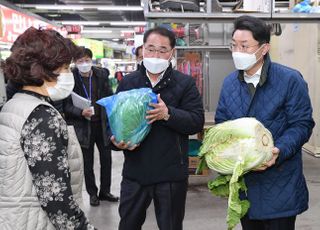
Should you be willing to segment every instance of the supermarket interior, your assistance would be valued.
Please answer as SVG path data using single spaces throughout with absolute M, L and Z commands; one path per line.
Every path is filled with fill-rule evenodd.
M 239 229 L 250 230 L 318 230 L 320 225 L 320 88 L 320 0 L 0 0 L 0 230 L 100 229 L 105 230 L 210 230 Z M 29 63 L 30 55 L 23 56 L 28 48 L 34 49 L 34 54 L 44 52 L 43 58 L 49 57 L 49 47 L 39 52 L 31 41 L 18 42 L 31 26 L 40 31 L 57 31 L 64 39 L 76 45 L 80 55 L 71 52 L 63 65 L 52 67 L 50 62 Z M 22 112 L 24 121 L 20 121 L 19 109 L 11 101 L 18 100 L 17 94 L 30 96 L 35 92 L 41 100 L 32 112 Z M 57 111 L 58 117 L 48 121 L 46 130 L 57 127 L 45 141 L 39 123 L 50 118 L 54 112 L 35 122 L 37 111 L 44 104 Z M 137 99 L 135 94 L 129 95 L 127 100 L 116 101 L 122 92 L 145 87 L 152 88 L 145 102 L 146 94 Z M 64 76 L 60 70 L 66 63 L 72 76 L 72 88 L 68 87 L 68 81 L 58 89 L 60 76 Z M 239 119 L 243 117 L 257 118 L 258 124 L 230 123 L 225 134 L 220 123 Z M 242 154 L 252 153 L 252 162 L 255 153 L 267 154 L 251 167 Z M 48 88 L 64 93 L 70 88 L 70 92 L 57 104 Z M 71 198 L 68 208 L 64 209 L 63 195 L 72 187 L 75 199 Z M 67 176 L 55 179 L 55 175 L 47 175 L 54 167 L 60 172 L 65 167 Z M 226 190 L 213 191 L 213 183 L 227 183 Z M 72 145 L 79 151 L 79 161 L 73 161 L 76 155 L 68 155 Z M 35 64 L 43 64 L 40 76 L 34 76 Z M 58 142 L 65 135 L 67 140 L 63 150 L 59 150 Z M 16 104 L 27 111 L 28 102 L 23 101 Z M 42 185 L 49 182 L 56 179 L 49 190 Z M 64 54 L 57 52 L 53 57 L 60 61 Z M 247 69 L 238 66 L 253 60 Z M 80 193 L 76 195 L 74 185 L 80 185 Z M 11 66 L 19 57 L 27 62 L 17 62 Z M 112 102 L 103 102 L 104 98 L 112 98 Z M 11 82 L 17 88 L 12 94 Z M 70 212 L 78 213 L 68 219 Z M 58 164 L 54 165 L 56 152 Z M 80 173 L 74 177 L 73 170 Z M 183 181 L 188 185 L 182 189 Z M 242 206 L 249 200 L 248 207 Z M 161 192 L 171 194 L 165 197 Z M 222 178 L 228 182 L 217 181 Z

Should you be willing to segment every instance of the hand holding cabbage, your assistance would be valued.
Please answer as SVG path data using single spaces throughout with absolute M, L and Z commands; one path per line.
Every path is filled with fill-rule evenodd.
M 239 199 L 239 191 L 246 191 L 247 189 L 245 185 L 243 175 L 251 170 L 260 169 L 264 169 L 275 161 L 277 154 L 273 157 L 274 145 L 272 135 L 261 123 L 254 118 L 241 118 L 234 120 L 225 122 L 214 126 L 208 129 L 204 136 L 203 145 L 201 146 L 199 155 L 201 159 L 198 169 L 199 171 L 206 165 L 211 169 L 216 171 L 222 174 L 214 180 L 209 182 L 208 186 L 212 193 L 219 196 L 228 197 L 228 210 L 227 221 L 229 229 L 233 229 L 248 210 L 250 205 L 248 201 Z

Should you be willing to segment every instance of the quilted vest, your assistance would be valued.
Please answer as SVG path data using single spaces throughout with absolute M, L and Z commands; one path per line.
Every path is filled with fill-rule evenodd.
M 20 144 L 21 130 L 28 117 L 35 108 L 41 104 L 44 104 L 53 108 L 50 104 L 30 95 L 18 93 L 5 104 L 0 114 L 0 222 L 1 230 L 53 230 L 55 229 L 49 220 L 48 216 L 42 209 L 38 200 L 35 189 L 32 182 L 32 176 L 27 164 L 25 157 Z M 82 196 L 83 166 L 81 149 L 76 137 L 73 127 L 68 127 L 68 134 L 69 138 L 68 151 L 68 158 L 71 175 L 71 184 L 73 193 L 76 201 L 82 208 Z

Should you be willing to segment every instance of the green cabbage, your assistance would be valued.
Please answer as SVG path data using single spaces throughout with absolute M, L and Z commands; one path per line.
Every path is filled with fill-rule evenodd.
M 126 143 L 130 142 L 130 146 L 141 143 L 151 130 L 151 124 L 148 124 L 148 120 L 146 120 L 146 111 L 154 108 L 149 106 L 150 103 L 157 103 L 157 95 L 149 88 L 141 88 L 125 91 L 119 92 L 118 94 L 100 99 L 97 104 L 104 106 L 106 110 L 109 124 L 112 134 L 115 138 L 116 142 L 124 141 Z
M 228 210 L 227 219 L 228 229 L 233 229 L 248 210 L 250 205 L 248 201 L 239 199 L 239 191 L 247 191 L 243 176 L 245 173 L 258 167 L 272 158 L 272 148 L 274 147 L 272 135 L 261 123 L 254 118 L 249 118 L 245 117 L 215 125 L 207 130 L 204 136 L 203 145 L 201 146 L 199 156 L 201 160 L 197 170 L 200 171 L 206 166 L 215 171 L 221 174 L 214 180 L 208 182 L 208 187 L 213 194 L 224 197 L 228 197 Z

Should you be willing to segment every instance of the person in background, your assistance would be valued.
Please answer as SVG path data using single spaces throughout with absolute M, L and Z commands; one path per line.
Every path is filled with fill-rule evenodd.
M 308 209 L 308 191 L 302 168 L 302 146 L 309 140 L 314 124 L 311 105 L 307 85 L 302 76 L 297 70 L 272 62 L 268 53 L 270 48 L 270 28 L 263 20 L 249 16 L 241 16 L 235 20 L 230 48 L 235 66 L 237 70 L 225 78 L 222 88 L 215 116 L 215 122 L 218 123 L 242 117 L 254 117 L 258 120 L 271 132 L 274 139 L 273 158 L 268 162 L 255 171 L 245 174 L 245 180 L 248 190 L 242 196 L 250 201 L 250 208 L 247 214 L 240 220 L 244 230 L 295 230 L 296 216 Z
M 110 193 L 112 164 L 110 142 L 108 132 L 106 112 L 105 112 L 104 108 L 96 104 L 96 101 L 104 97 L 112 95 L 113 93 L 109 85 L 109 72 L 108 70 L 92 66 L 92 54 L 91 49 L 83 48 L 82 52 L 76 60 L 76 66 L 73 70 L 75 84 L 73 92 L 91 101 L 91 107 L 83 109 L 78 108 L 73 105 L 72 98 L 70 97 L 64 102 L 64 110 L 67 122 L 73 125 L 76 131 L 83 153 L 85 179 L 86 189 L 90 197 L 90 205 L 95 206 L 99 205 L 101 200 L 105 200 L 113 202 L 117 202 L 119 198 Z M 100 162 L 100 181 L 99 198 L 98 195 L 98 188 L 96 184 L 94 170 L 94 145 L 96 144 L 99 150 Z
M 171 31 L 160 27 L 149 30 L 144 34 L 143 57 L 143 62 L 140 69 L 130 74 L 121 81 L 118 87 L 117 92 L 146 87 L 152 88 L 153 92 L 158 94 L 158 103 L 149 105 L 154 108 L 146 113 L 146 118 L 152 126 L 151 131 L 142 143 L 129 148 L 129 144 L 122 141 L 117 143 L 112 135 L 111 140 L 116 147 L 124 150 L 125 159 L 123 167 L 119 211 L 121 219 L 119 225 L 119 230 L 140 230 L 145 220 L 147 209 L 153 199 L 158 227 L 162 230 L 182 230 L 185 210 L 185 206 L 188 183 L 188 136 L 202 131 L 204 123 L 204 111 L 201 97 L 192 77 L 172 69 L 170 61 L 175 50 L 175 36 Z
M 124 77 L 124 76 L 122 72 L 118 67 L 115 73 L 115 78 L 117 81 L 117 85 Z
M 136 70 L 137 69 L 138 71 L 141 66 L 143 60 L 143 56 L 142 49 L 143 51 L 142 47 L 144 46 L 141 45 L 139 46 L 135 49 L 135 54 L 137 66 Z
M 13 95 L 19 91 L 19 87 L 21 90 L 22 86 L 17 85 L 17 82 L 15 85 L 12 81 L 8 81 L 6 85 L 6 90 L 7 100 L 10 100 L 13 96 Z
M 56 109 L 49 102 L 65 99 L 72 91 L 74 83 L 73 76 L 69 69 L 69 65 L 79 48 L 73 44 L 71 40 L 64 38 L 57 32 L 53 30 L 42 30 L 31 27 L 17 38 L 12 47 L 10 56 L 6 60 L 1 62 L 1 67 L 6 77 L 11 81 L 21 86 L 21 91 L 15 94 L 4 106 L 0 114 L 0 157 L 1 161 L 0 174 L 0 221 L 1 229 L 10 230 L 22 229 L 31 230 L 76 229 L 94 229 L 79 206 L 74 195 L 83 193 L 79 185 L 78 190 L 74 190 L 76 184 L 81 184 L 82 178 L 77 170 L 81 170 L 82 159 L 80 153 L 78 158 L 73 158 L 77 152 L 71 152 L 77 146 L 73 144 L 77 137 L 69 132 L 65 121 Z M 68 159 L 72 158 L 74 164 L 69 164 Z

